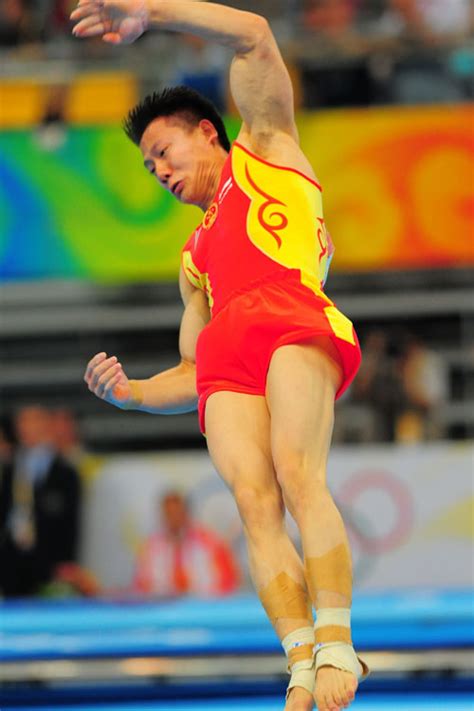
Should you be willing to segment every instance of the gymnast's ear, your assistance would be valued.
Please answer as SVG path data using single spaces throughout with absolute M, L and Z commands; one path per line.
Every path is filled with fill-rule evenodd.
M 215 144 L 219 142 L 218 134 L 217 130 L 214 125 L 210 120 L 206 119 L 202 119 L 199 123 L 199 128 L 205 137 L 210 143 Z

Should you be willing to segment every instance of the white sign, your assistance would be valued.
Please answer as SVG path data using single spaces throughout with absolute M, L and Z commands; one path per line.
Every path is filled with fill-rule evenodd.
M 328 482 L 346 523 L 353 553 L 356 589 L 367 591 L 424 587 L 450 588 L 471 586 L 474 581 L 472 557 L 474 443 L 437 443 L 425 445 L 334 447 L 328 469 Z M 176 488 L 188 495 L 195 518 L 218 532 L 232 544 L 242 563 L 246 567 L 245 547 L 237 510 L 229 491 L 219 478 L 205 452 L 179 452 L 153 455 L 121 455 L 104 457 L 96 474 L 88 483 L 84 516 L 82 563 L 94 572 L 106 590 L 126 589 L 131 580 L 135 556 L 141 541 L 159 525 L 159 500 L 166 491 Z M 291 535 L 297 540 L 296 525 L 289 520 Z

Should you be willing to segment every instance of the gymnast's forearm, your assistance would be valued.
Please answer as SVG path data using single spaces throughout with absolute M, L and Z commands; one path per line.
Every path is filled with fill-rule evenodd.
M 177 366 L 162 372 L 148 379 L 130 381 L 133 396 L 133 400 L 127 408 L 155 414 L 177 414 L 194 411 L 197 407 L 196 377 L 194 364 L 183 361 Z
M 180 0 L 180 2 L 163 0 L 146 0 L 150 28 L 190 33 L 226 46 L 238 53 L 244 54 L 250 51 L 255 47 L 262 36 L 269 29 L 266 20 L 257 14 L 240 10 L 215 3 Z

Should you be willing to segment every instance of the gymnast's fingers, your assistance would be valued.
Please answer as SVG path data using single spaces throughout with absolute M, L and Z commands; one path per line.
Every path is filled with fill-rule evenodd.
M 94 389 L 98 384 L 100 377 L 113 365 L 117 362 L 117 358 L 115 355 L 104 360 L 94 367 L 91 379 L 90 378 L 89 387 L 90 389 Z
M 103 35 L 110 29 L 102 19 L 98 16 L 93 16 L 84 19 L 74 26 L 73 31 L 72 31 L 75 36 L 88 37 Z
M 106 387 L 112 378 L 113 379 L 121 370 L 121 363 L 114 363 L 107 368 L 98 379 L 95 385 L 94 391 L 96 395 L 103 396 Z
M 118 33 L 109 32 L 104 34 L 102 39 L 106 42 L 107 42 L 111 44 L 120 44 L 124 41 L 122 37 L 119 33 Z
M 94 15 L 100 15 L 101 11 L 101 7 L 94 3 L 87 3 L 89 4 L 79 5 L 70 13 L 70 19 L 77 20 Z
M 103 397 L 106 399 L 112 394 L 115 387 L 117 385 L 122 381 L 124 375 L 122 370 L 120 366 L 119 371 L 112 377 L 110 379 L 104 387 L 103 392 Z
M 87 364 L 84 376 L 84 381 L 88 384 L 93 374 L 93 371 L 96 365 L 103 361 L 108 355 L 104 352 L 100 352 L 93 357 Z

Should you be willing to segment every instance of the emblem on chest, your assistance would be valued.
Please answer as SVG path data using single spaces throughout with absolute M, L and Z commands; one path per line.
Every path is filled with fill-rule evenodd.
M 218 215 L 218 204 L 214 201 L 208 209 L 205 214 L 202 223 L 204 229 L 208 230 L 212 227 L 216 220 Z

